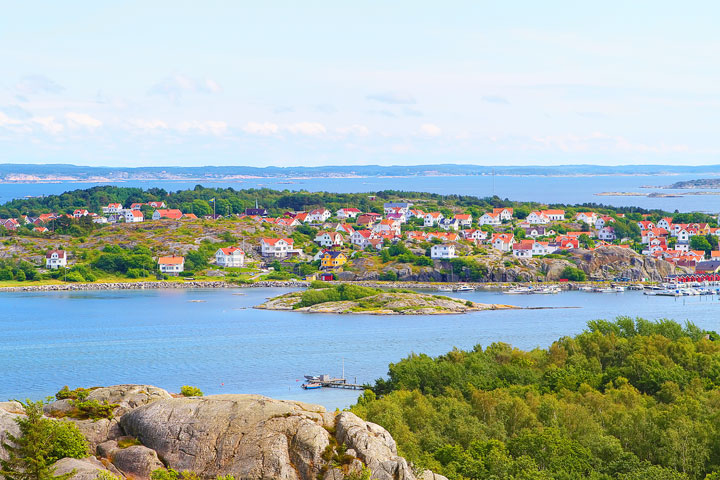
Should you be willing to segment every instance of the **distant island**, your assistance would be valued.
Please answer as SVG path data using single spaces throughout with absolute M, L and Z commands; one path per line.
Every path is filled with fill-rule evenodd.
M 503 166 L 459 164 L 403 165 L 384 166 L 378 165 L 339 165 L 308 167 L 303 166 L 281 167 L 256 167 L 243 165 L 184 167 L 168 166 L 146 167 L 121 167 L 83 166 L 68 164 L 0 164 L 0 183 L 53 183 L 74 182 L 111 183 L 131 181 L 224 181 L 251 178 L 286 178 L 290 179 L 327 177 L 332 178 L 375 177 L 498 175 L 511 176 L 585 176 L 608 175 L 639 175 L 720 174 L 720 165 L 698 166 L 656 165 L 626 165 L 612 166 L 590 165 L 530 166 Z
M 474 311 L 518 308 L 510 305 L 483 304 L 445 296 L 420 293 L 409 290 L 394 289 L 386 290 L 346 284 L 334 285 L 330 286 L 322 282 L 313 282 L 309 290 L 293 292 L 272 298 L 254 308 L 273 310 L 284 310 L 311 313 L 394 315 L 418 315 L 459 314 Z
M 702 179 L 698 179 L 677 182 L 662 188 L 671 189 L 692 189 L 703 188 L 720 189 L 720 178 L 706 178 Z

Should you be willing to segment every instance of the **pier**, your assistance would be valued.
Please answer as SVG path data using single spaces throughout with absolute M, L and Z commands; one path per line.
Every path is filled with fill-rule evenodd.
M 348 383 L 347 379 L 343 378 L 334 378 L 327 375 L 322 375 L 316 376 L 306 375 L 305 377 L 309 384 L 317 384 L 323 387 L 332 388 L 336 388 L 356 390 L 364 390 L 368 386 L 355 383 Z

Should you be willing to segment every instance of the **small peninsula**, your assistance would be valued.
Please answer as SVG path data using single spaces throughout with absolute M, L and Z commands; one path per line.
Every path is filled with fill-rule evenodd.
M 313 282 L 308 290 L 289 293 L 272 298 L 254 308 L 273 310 L 284 310 L 311 313 L 394 315 L 415 315 L 460 314 L 474 311 L 518 308 L 510 305 L 484 304 L 445 296 L 422 293 L 401 289 L 384 290 L 347 284 L 333 285 L 329 286 L 320 282 Z

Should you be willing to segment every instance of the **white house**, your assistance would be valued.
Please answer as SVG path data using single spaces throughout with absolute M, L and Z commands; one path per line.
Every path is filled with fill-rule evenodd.
M 336 217 L 340 219 L 355 218 L 362 212 L 359 209 L 355 208 L 342 208 L 336 211 Z
M 384 212 L 386 215 L 395 211 L 400 210 L 407 215 L 408 212 L 413 205 L 412 203 L 404 202 L 389 202 L 384 204 Z
M 378 238 L 377 234 L 369 230 L 356 230 L 350 235 L 350 240 L 353 245 L 356 245 L 362 249 L 364 249 L 370 244 L 369 240 L 372 239 Z
M 540 213 L 544 215 L 551 221 L 563 221 L 565 218 L 565 211 L 558 209 L 549 209 L 547 210 L 542 210 Z
M 594 225 L 597 219 L 597 214 L 593 212 L 578 212 L 575 217 L 577 221 L 585 223 L 589 225 Z
M 90 214 L 88 210 L 84 209 L 76 209 L 73 214 L 73 217 L 78 218 L 85 216 L 87 216 Z
M 143 213 L 139 210 L 135 210 L 129 209 L 131 210 L 124 210 L 125 223 L 136 223 L 144 221 L 144 217 Z
M 294 244 L 294 240 L 290 238 L 261 238 L 261 255 L 265 257 L 285 257 L 292 253 Z
M 472 224 L 473 218 L 471 214 L 458 214 L 453 217 L 458 221 L 458 222 L 461 227 L 467 228 L 471 226 Z
M 502 222 L 499 213 L 490 213 L 488 212 L 479 217 L 478 222 L 478 226 L 487 225 L 501 225 Z
M 528 237 L 535 238 L 537 237 L 546 235 L 546 231 L 545 227 L 539 226 L 533 226 L 529 227 L 525 227 L 525 235 Z
M 499 214 L 501 221 L 508 221 L 512 220 L 514 211 L 513 208 L 493 208 L 493 212 L 491 213 L 498 214 Z
M 171 275 L 177 275 L 184 271 L 184 257 L 180 256 L 170 256 L 166 257 L 160 257 L 158 260 L 158 266 L 161 273 Z
M 424 221 L 424 227 L 430 227 L 434 226 L 440 222 L 444 217 L 441 212 L 429 212 L 425 214 Z
M 455 218 L 444 218 L 439 222 L 438 226 L 444 230 L 449 231 L 449 230 L 458 231 L 458 230 L 460 226 L 460 222 Z
M 491 244 L 494 249 L 504 252 L 510 251 L 514 242 L 514 235 L 510 234 L 494 234 L 491 240 Z
M 331 213 L 328 209 L 324 208 L 319 209 L 315 209 L 309 212 L 305 220 L 306 223 L 322 223 L 331 217 Z
M 614 230 L 614 228 L 609 226 L 608 226 L 601 228 L 598 232 L 598 239 L 601 240 L 610 241 L 614 241 L 616 237 Z
M 381 234 L 400 235 L 401 233 L 401 224 L 398 220 L 384 219 L 379 223 L 374 225 L 372 228 L 373 231 Z
M 608 225 L 615 222 L 615 219 L 612 217 L 604 215 L 605 216 L 599 216 L 595 222 L 595 227 L 598 231 L 599 230 Z
M 111 203 L 107 205 L 109 206 L 103 206 L 102 208 L 102 212 L 106 214 L 116 214 L 120 213 L 123 209 L 122 204 L 118 203 Z
M 227 248 L 219 248 L 215 255 L 215 262 L 218 266 L 225 267 L 243 267 L 245 260 L 245 254 L 243 250 L 237 247 L 229 247 Z
M 431 246 L 431 255 L 430 255 L 432 259 L 448 259 L 456 257 L 455 246 L 451 244 L 440 244 Z
M 67 253 L 63 250 L 50 250 L 46 255 L 46 268 L 52 269 L 56 269 L 67 265 Z
M 550 218 L 546 215 L 539 211 L 532 211 L 527 217 L 525 221 L 531 225 L 541 225 L 550 223 Z
M 339 247 L 343 245 L 344 241 L 342 235 L 338 232 L 326 232 L 321 232 L 315 237 L 314 241 L 323 247 Z
M 487 239 L 487 232 L 480 229 L 465 229 L 460 232 L 462 237 L 467 240 L 472 240 L 476 242 Z

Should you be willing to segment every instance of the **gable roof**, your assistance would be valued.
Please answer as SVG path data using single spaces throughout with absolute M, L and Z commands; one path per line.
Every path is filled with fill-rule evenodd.
M 163 257 L 159 257 L 158 260 L 158 264 L 163 265 L 176 265 L 183 264 L 184 262 L 184 257 L 180 256 L 167 256 Z

